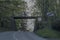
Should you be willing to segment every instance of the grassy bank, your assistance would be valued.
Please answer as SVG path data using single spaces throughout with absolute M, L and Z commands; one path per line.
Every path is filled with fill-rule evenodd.
M 46 28 L 44 29 L 40 29 L 35 33 L 38 35 L 45 38 L 60 38 L 60 32 L 57 32 L 57 31 Z

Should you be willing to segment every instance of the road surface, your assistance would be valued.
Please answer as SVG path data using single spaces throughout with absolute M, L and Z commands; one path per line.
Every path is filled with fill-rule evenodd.
M 46 39 L 39 37 L 33 33 L 31 32 L 21 32 L 15 31 L 17 32 L 0 32 L 0 40 L 46 40 Z

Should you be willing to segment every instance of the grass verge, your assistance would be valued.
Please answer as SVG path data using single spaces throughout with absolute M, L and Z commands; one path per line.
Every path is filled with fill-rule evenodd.
M 47 28 L 43 29 L 39 29 L 36 33 L 38 35 L 45 38 L 60 38 L 60 32 L 55 31 Z

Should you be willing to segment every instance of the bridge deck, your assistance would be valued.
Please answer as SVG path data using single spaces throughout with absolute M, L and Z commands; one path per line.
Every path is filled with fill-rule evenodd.
M 27 16 L 29 17 L 14 17 L 14 19 L 35 19 L 39 17 L 37 17 Z

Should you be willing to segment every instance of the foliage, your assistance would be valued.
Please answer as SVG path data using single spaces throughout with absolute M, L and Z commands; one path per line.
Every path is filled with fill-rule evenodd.
M 59 10 L 60 10 L 59 6 L 60 8 L 59 4 L 60 6 L 59 2 L 60 4 L 60 1 L 58 0 L 36 0 L 36 4 L 38 8 L 39 11 L 40 9 L 43 19 L 43 20 L 47 20 L 47 13 L 50 12 L 55 12 L 55 14 L 57 17 L 60 17 L 59 14 L 60 16 L 60 14 L 58 13 L 60 13 Z M 58 1 L 58 2 L 57 3 L 57 1 Z
M 52 24 L 52 29 L 53 29 L 60 32 L 60 19 L 55 20 Z
M 40 12 L 42 14 L 42 18 L 43 19 L 42 22 L 47 22 L 47 24 L 48 26 L 45 26 L 45 28 L 47 27 L 47 29 L 41 29 L 37 31 L 37 33 L 39 36 L 43 36 L 43 37 L 49 37 L 49 38 L 59 38 L 60 36 L 59 36 L 60 35 L 59 32 L 57 33 L 57 32 L 55 32 L 54 30 L 51 30 L 51 27 L 54 27 L 50 25 L 54 25 L 55 28 L 57 28 L 58 25 L 60 24 L 60 23 L 58 23 L 58 21 L 54 22 L 57 18 L 60 18 L 60 0 L 36 0 L 36 5 L 38 8 L 39 11 L 42 11 Z M 54 16 L 51 17 L 47 16 L 47 14 L 48 12 L 54 12 L 55 14 Z M 43 25 L 46 24 L 46 23 L 43 23 Z M 56 25 L 56 22 L 58 25 Z M 59 26 L 59 29 L 60 29 L 60 26 Z M 40 27 L 42 27 L 40 26 Z M 54 23 L 53 22 L 54 22 Z
M 26 3 L 20 0 L 16 1 L 0 1 L 0 16 L 10 16 L 14 14 L 12 13 L 18 14 L 16 13 L 20 12 L 24 10 L 24 4 Z
M 60 33 L 60 32 L 58 32 L 56 31 L 45 28 L 46 29 L 40 29 L 35 33 L 42 37 L 47 38 L 60 38 L 59 34 L 60 35 L 59 33 Z
M 6 26 L 7 29 L 12 26 L 10 25 L 11 21 L 10 17 L 13 16 L 20 16 L 23 11 L 24 13 L 26 5 L 25 7 L 25 4 L 27 3 L 21 0 L 3 0 L 1 1 L 0 2 L 0 26 L 1 28 L 1 24 L 4 25 L 4 29 Z M 7 19 L 5 19 L 6 17 Z M 1 23 L 3 22 L 3 24 Z M 5 18 L 4 19 L 4 17 L 5 17 Z M 7 17 L 8 17 L 9 18 L 7 18 Z M 4 22 L 4 20 L 5 20 L 5 21 Z M 8 25 L 7 26 L 7 24 L 8 24 Z

